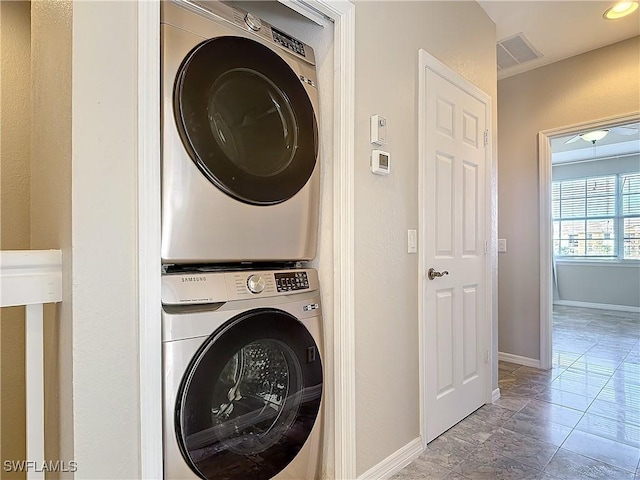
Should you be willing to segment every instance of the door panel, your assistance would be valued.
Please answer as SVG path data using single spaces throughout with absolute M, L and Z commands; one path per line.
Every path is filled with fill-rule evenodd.
M 430 280 L 425 277 L 423 320 L 425 335 L 425 407 L 427 418 L 427 442 L 433 439 L 484 404 L 487 397 L 489 370 L 484 358 L 485 292 L 485 181 L 486 155 L 484 141 L 487 105 L 427 67 L 425 71 L 423 88 L 424 112 L 421 134 L 424 139 L 421 160 L 424 164 L 424 203 L 422 207 L 425 238 L 424 273 L 431 267 L 443 275 Z
M 454 349 L 453 308 L 453 293 L 450 289 L 437 292 L 437 303 L 436 312 L 437 316 L 435 320 L 437 333 L 437 377 L 438 387 L 437 392 L 439 396 L 445 395 L 454 388 L 454 371 L 455 363 L 452 353 Z

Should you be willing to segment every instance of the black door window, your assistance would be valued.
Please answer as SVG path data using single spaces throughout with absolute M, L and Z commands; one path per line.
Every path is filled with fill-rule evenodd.
M 299 452 L 309 435 L 319 411 L 322 392 L 322 367 L 313 338 L 301 323 L 286 312 L 272 309 L 258 309 L 236 317 L 209 337 L 194 357 L 182 381 L 176 403 L 176 434 L 183 456 L 194 472 L 204 479 L 253 480 L 269 480 L 287 466 Z
M 300 80 L 286 62 L 266 46 L 246 38 L 229 36 L 208 40 L 195 47 L 186 58 L 177 75 L 174 93 L 174 111 L 179 133 L 190 156 L 205 176 L 225 193 L 246 203 L 267 205 L 279 203 L 292 197 L 306 184 L 315 167 L 317 156 L 317 125 L 312 105 Z

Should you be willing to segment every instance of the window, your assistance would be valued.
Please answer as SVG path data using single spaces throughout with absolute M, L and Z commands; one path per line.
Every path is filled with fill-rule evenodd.
M 553 243 L 555 255 L 570 257 L 640 259 L 640 173 L 633 173 L 574 179 L 552 182 Z

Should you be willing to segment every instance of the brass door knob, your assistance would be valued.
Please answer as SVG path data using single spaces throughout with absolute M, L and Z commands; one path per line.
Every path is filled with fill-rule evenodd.
M 440 272 L 436 271 L 434 268 L 430 268 L 427 273 L 427 275 L 430 280 L 434 280 L 437 277 L 441 277 L 449 274 L 449 272 L 445 270 L 446 271 Z

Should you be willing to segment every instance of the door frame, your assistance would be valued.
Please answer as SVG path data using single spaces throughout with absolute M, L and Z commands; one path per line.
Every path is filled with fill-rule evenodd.
M 347 0 L 291 0 L 284 3 L 314 21 L 313 15 L 323 15 L 334 21 L 334 119 L 334 170 L 332 185 L 335 196 L 333 214 L 333 304 L 325 308 L 333 312 L 334 322 L 333 355 L 333 397 L 325 399 L 327 409 L 332 412 L 335 423 L 333 440 L 335 451 L 333 469 L 336 478 L 356 478 L 355 405 L 355 353 L 354 226 L 354 198 L 355 61 L 355 5 Z M 138 332 L 139 364 L 139 422 L 140 478 L 154 479 L 163 477 L 162 413 L 161 291 L 160 236 L 161 232 L 160 173 L 160 4 L 158 0 L 138 2 L 138 81 L 137 94 L 138 98 L 137 225 Z
M 640 111 L 624 114 L 541 131 L 538 134 L 539 193 L 540 273 L 540 368 L 547 370 L 552 367 L 552 352 L 553 288 L 553 273 L 552 269 L 553 255 L 553 237 L 551 201 L 552 165 L 550 139 L 554 137 L 580 133 L 582 131 L 620 125 L 640 120 Z
M 492 109 L 491 97 L 469 81 L 421 48 L 419 54 L 418 121 L 419 150 L 418 155 L 419 162 L 418 173 L 418 204 L 420 245 L 418 259 L 418 310 L 419 332 L 419 379 L 420 401 L 420 433 L 424 449 L 427 445 L 427 425 L 429 418 L 426 406 L 426 374 L 427 370 L 425 349 L 426 341 L 426 329 L 424 325 L 426 276 L 425 271 L 426 236 L 425 211 L 424 205 L 426 177 L 425 173 L 426 147 L 426 136 L 422 134 L 427 122 L 424 107 L 426 94 L 425 87 L 425 69 L 428 68 L 470 95 L 485 105 L 485 122 L 487 133 L 487 142 L 485 152 L 485 230 L 486 234 L 485 253 L 485 318 L 482 336 L 485 355 L 486 384 L 485 389 L 485 402 L 489 404 L 492 400 L 493 365 L 495 358 L 493 340 L 493 302 L 494 296 L 493 267 L 497 253 L 497 217 L 494 213 L 497 206 L 497 198 L 495 188 L 495 166 L 493 162 L 491 129 Z

